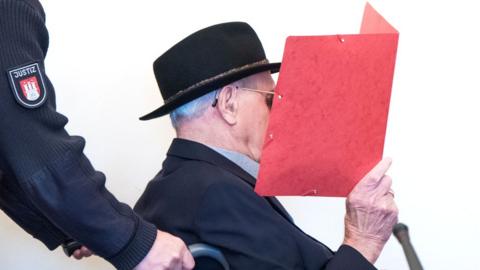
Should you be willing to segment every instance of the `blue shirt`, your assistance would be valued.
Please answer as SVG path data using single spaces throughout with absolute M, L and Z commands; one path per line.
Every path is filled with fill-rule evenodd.
M 259 163 L 246 155 L 233 151 L 218 147 L 207 145 L 209 147 L 215 151 L 222 155 L 240 167 L 256 179 L 257 179 L 259 170 Z

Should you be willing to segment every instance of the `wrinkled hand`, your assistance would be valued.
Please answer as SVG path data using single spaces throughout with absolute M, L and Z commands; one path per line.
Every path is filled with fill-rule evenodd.
M 133 270 L 192 270 L 195 264 L 193 258 L 185 244 L 182 240 L 165 232 L 157 231 L 157 237 L 151 249 L 145 258 Z
M 344 244 L 351 246 L 357 250 L 368 260 L 373 264 L 377 259 L 390 236 L 392 232 L 393 227 L 397 222 L 398 210 L 393 197 L 391 190 L 392 179 L 385 174 L 391 164 L 391 159 L 387 158 L 378 163 L 353 189 L 347 198 L 346 204 L 345 229 L 345 237 Z
M 73 254 L 72 254 L 75 259 L 79 260 L 85 257 L 89 257 L 94 253 L 87 248 L 88 247 L 83 246 L 79 249 L 75 250 Z

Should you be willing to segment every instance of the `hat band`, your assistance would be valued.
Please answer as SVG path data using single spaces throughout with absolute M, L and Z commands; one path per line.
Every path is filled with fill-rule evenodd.
M 165 100 L 165 103 L 168 103 L 177 98 L 191 91 L 192 90 L 205 85 L 211 82 L 222 78 L 223 77 L 230 75 L 237 72 L 252 68 L 253 67 L 262 65 L 267 64 L 269 63 L 267 59 L 265 59 L 260 61 L 229 70 L 220 74 L 203 80 L 188 87 L 184 89 L 179 91 L 174 95 Z

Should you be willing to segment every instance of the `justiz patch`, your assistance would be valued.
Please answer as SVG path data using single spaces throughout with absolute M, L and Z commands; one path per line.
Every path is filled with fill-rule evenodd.
M 38 63 L 33 63 L 17 68 L 8 71 L 9 78 L 12 91 L 17 102 L 24 107 L 31 109 L 40 107 L 46 100 L 47 96 L 46 88 L 42 74 L 40 69 Z

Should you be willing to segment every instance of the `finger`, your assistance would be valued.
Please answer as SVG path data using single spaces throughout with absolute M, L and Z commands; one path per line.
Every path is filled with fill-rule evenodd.
M 188 270 L 190 270 L 194 268 L 195 264 L 194 258 L 188 250 L 187 249 L 184 253 L 183 260 L 182 258 L 183 269 Z
M 389 197 L 388 198 L 386 204 L 388 208 L 389 213 L 388 218 L 391 219 L 387 222 L 393 224 L 392 226 L 397 223 L 399 211 L 397 206 L 393 198 Z
M 175 270 L 183 270 L 182 263 L 179 261 L 170 269 Z
M 384 175 L 381 179 L 378 185 L 375 190 L 377 194 L 379 194 L 382 196 L 387 195 L 388 193 L 391 189 L 392 183 L 392 179 L 390 176 L 386 175 Z
M 183 252 L 181 251 L 187 248 L 184 245 L 179 251 L 178 256 L 174 256 L 172 257 L 170 263 L 170 267 L 166 269 L 169 270 L 181 270 L 183 269 L 183 265 L 182 261 L 183 257 Z M 181 241 L 180 239 L 176 238 L 176 239 Z M 182 243 L 183 245 L 183 240 Z
M 388 212 L 392 213 L 391 214 L 390 216 L 397 216 L 398 214 L 398 208 L 395 201 L 393 197 L 389 195 L 385 195 L 387 196 L 382 197 L 382 203 L 387 211 Z
M 399 210 L 397 205 L 393 199 L 392 201 L 392 205 L 391 205 L 393 210 L 395 213 L 397 217 L 396 217 L 398 221 Z M 396 221 L 395 223 L 397 223 Z
M 378 182 L 385 174 L 390 167 L 392 162 L 391 158 L 386 157 L 382 160 L 364 177 L 365 181 L 372 182 Z
M 92 255 L 94 253 L 86 247 L 84 246 L 82 246 L 81 250 L 83 255 L 86 257 L 88 257 Z
M 81 251 L 77 249 L 77 250 L 74 251 L 73 255 L 75 259 L 80 260 L 82 258 Z

